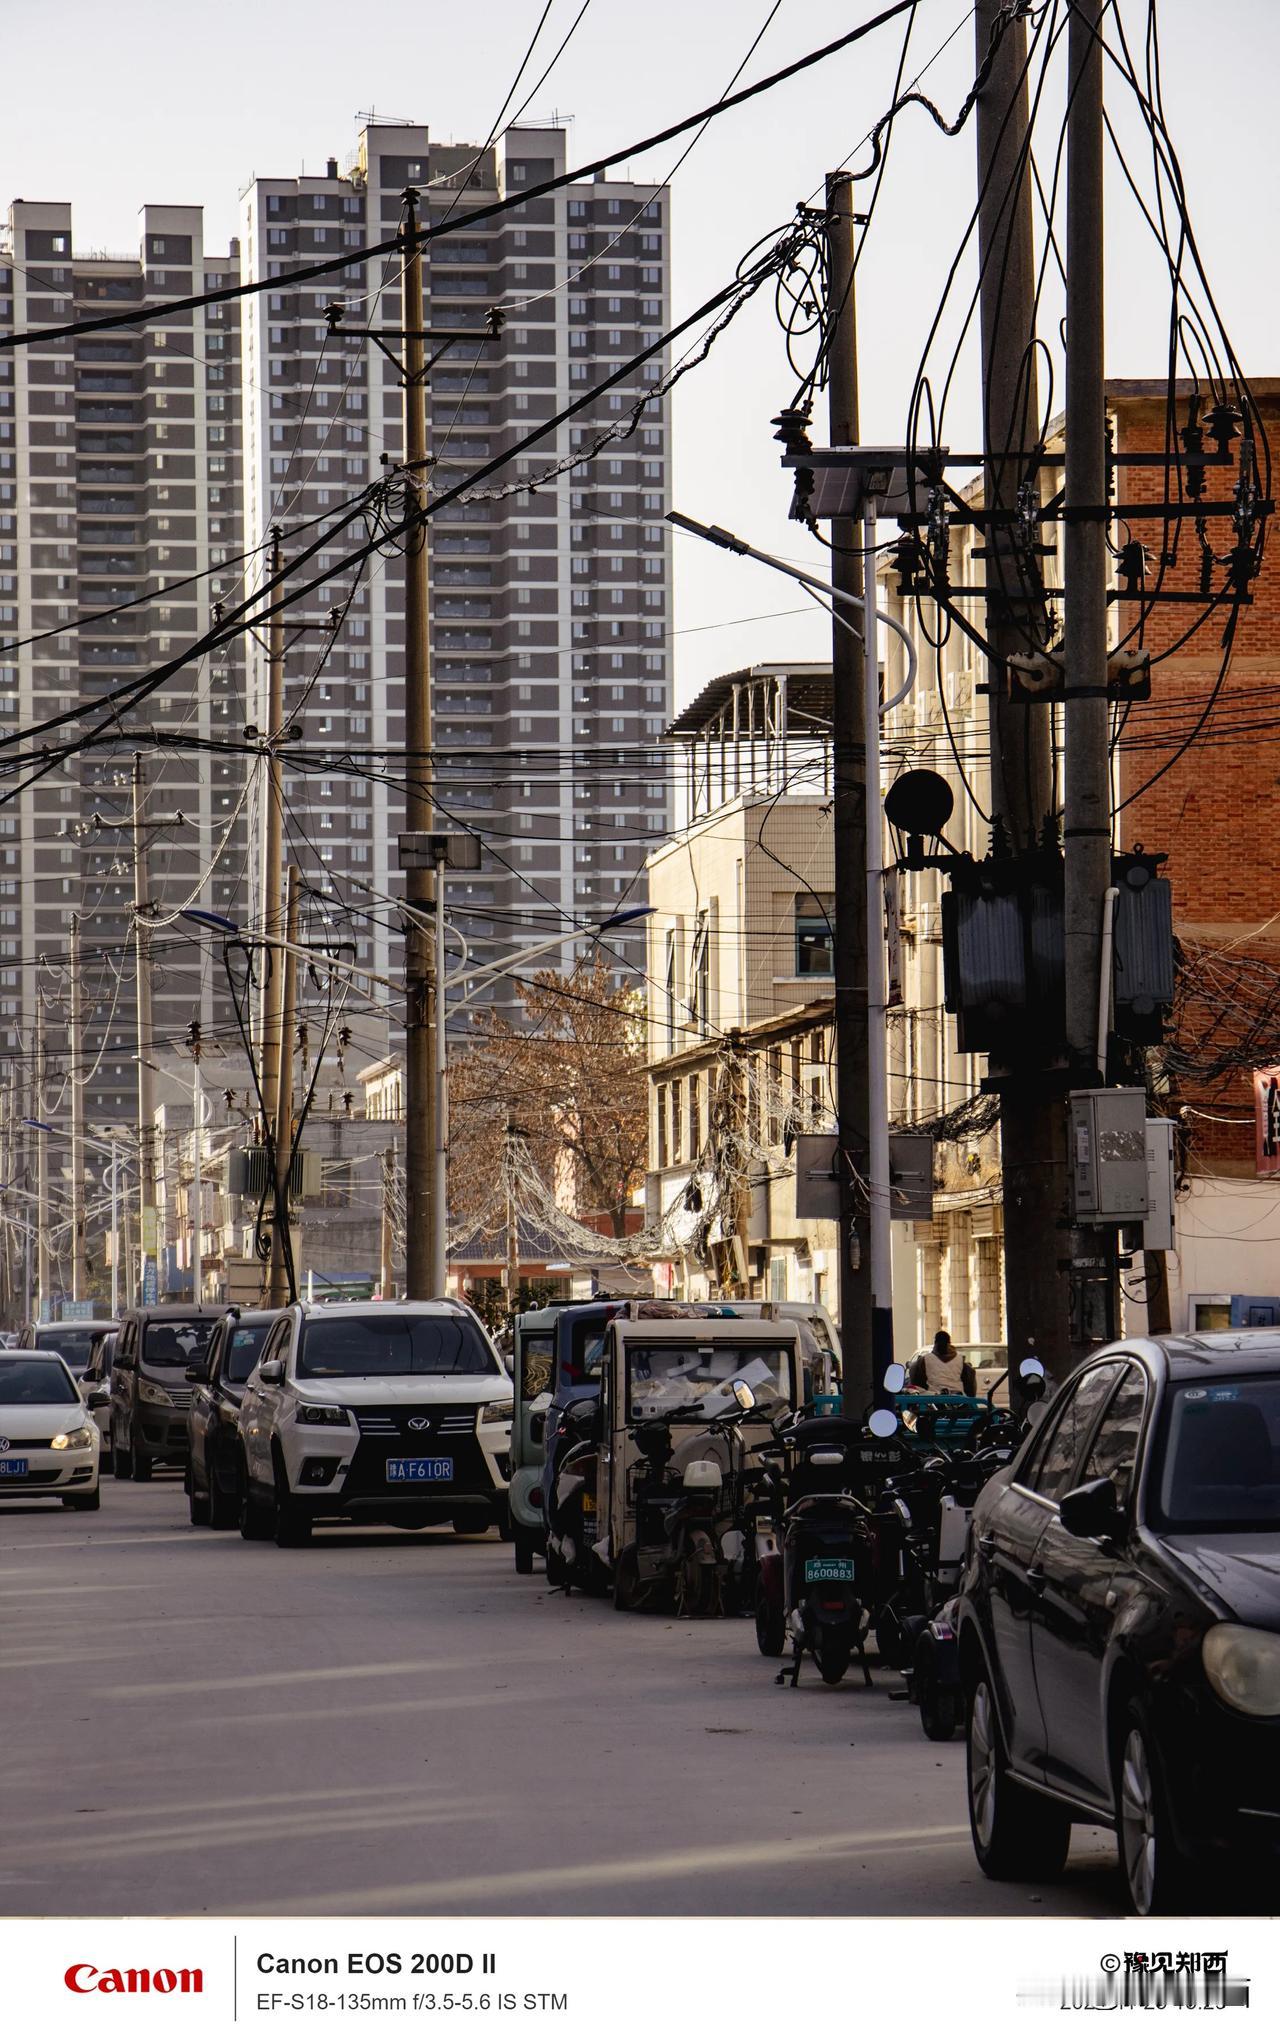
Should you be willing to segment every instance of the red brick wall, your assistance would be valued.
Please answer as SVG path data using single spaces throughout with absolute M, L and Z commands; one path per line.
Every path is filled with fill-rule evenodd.
M 1227 1034 L 1236 1022 L 1233 972 L 1257 957 L 1280 962 L 1280 918 L 1262 937 L 1251 936 L 1280 909 L 1280 529 L 1275 529 L 1254 587 L 1254 605 L 1242 612 L 1227 678 L 1203 733 L 1120 817 L 1120 843 L 1168 852 L 1165 871 L 1172 881 L 1176 929 L 1192 950 L 1221 953 L 1201 994 L 1188 1000 L 1180 1017 L 1187 1041 L 1202 1039 L 1210 1025 Z M 1131 710 L 1120 751 L 1120 800 L 1128 800 L 1173 755 L 1209 699 L 1221 663 L 1223 616 L 1214 616 L 1187 645 L 1153 667 L 1153 700 Z M 1194 1162 L 1210 1171 L 1253 1175 L 1252 1089 L 1247 1073 L 1238 1073 L 1204 1088 L 1184 1090 L 1181 1101 L 1209 1115 L 1189 1117 Z M 1112 393 L 1117 451 L 1164 450 L 1165 418 L 1162 400 Z M 1158 469 L 1120 468 L 1118 491 L 1136 536 L 1157 560 L 1167 525 L 1141 513 L 1141 503 L 1161 500 L 1166 481 Z M 1156 654 L 1178 641 L 1197 611 L 1171 602 L 1148 619 L 1145 640 Z M 1189 519 L 1178 536 L 1178 565 L 1165 575 L 1165 587 L 1196 590 L 1200 582 L 1200 547 Z M 1271 443 L 1280 451 L 1280 385 L 1267 383 L 1260 402 Z M 1235 481 L 1234 467 L 1207 470 L 1205 499 L 1228 499 Z M 1207 531 L 1215 553 L 1229 549 L 1233 534 L 1229 518 L 1212 518 Z M 1237 1026 L 1257 1017 L 1255 982 Z M 1280 1014 L 1266 1058 L 1280 1060 Z M 1130 629 L 1136 613 L 1124 605 L 1121 629 Z M 1252 1036 L 1249 1051 L 1264 1051 L 1268 1040 Z M 1178 425 L 1187 422 L 1187 401 L 1179 400 Z M 1213 1121 L 1217 1116 L 1245 1120 L 1236 1125 Z M 1222 586 L 1222 569 L 1216 568 L 1212 585 Z

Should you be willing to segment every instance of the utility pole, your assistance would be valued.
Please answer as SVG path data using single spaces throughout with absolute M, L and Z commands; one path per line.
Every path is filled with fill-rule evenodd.
M 513 1188 L 513 1167 L 515 1146 L 518 1138 L 522 1135 L 509 1110 L 505 1138 L 504 1164 L 506 1215 L 506 1244 L 507 1258 L 506 1279 L 509 1314 L 513 1316 L 519 1310 L 519 1246 L 518 1219 Z
M 283 891 L 283 775 L 280 746 L 284 723 L 285 655 L 283 608 L 277 607 L 268 618 L 267 659 L 268 685 L 266 742 L 267 764 L 263 811 L 261 866 L 262 933 L 273 968 L 264 968 L 259 1003 L 258 1034 L 260 1077 L 264 1117 L 264 1136 L 274 1128 L 282 1043 L 273 1022 L 279 994 L 273 979 L 280 958 L 272 944 L 280 935 Z M 273 526 L 269 573 L 273 583 L 283 568 L 280 526 Z
M 380 1247 L 380 1274 L 379 1285 L 381 1298 L 384 1302 L 395 1300 L 394 1279 L 394 1255 L 393 1196 L 396 1167 L 396 1154 L 394 1146 L 384 1149 L 382 1156 L 382 1193 Z
M 201 1073 L 202 1040 L 198 1019 L 189 1028 L 193 1066 L 192 1083 L 193 1139 L 192 1226 L 191 1260 L 192 1274 L 192 1297 L 195 1305 L 201 1305 L 203 1278 L 202 1249 L 202 1181 L 203 1095 Z
M 299 884 L 297 868 L 290 866 L 287 872 L 286 947 L 281 957 L 281 992 L 278 1012 L 279 1064 L 273 1149 L 275 1205 L 271 1234 L 272 1245 L 266 1306 L 280 1309 L 296 1298 L 296 1277 L 289 1236 L 289 1204 L 293 1157 L 293 1046 L 296 1027 L 297 980 L 297 950 L 299 942 Z
M 140 1270 L 138 1301 L 144 1307 L 158 1298 L 157 1219 L 154 1086 L 150 1056 L 153 1047 L 149 915 L 148 831 L 143 816 L 144 792 L 143 757 L 135 753 L 132 768 L 132 838 L 134 874 L 140 1205 Z
M 1040 492 L 1030 465 L 1040 426 L 1035 321 L 1035 261 L 1028 135 L 1025 23 L 1019 18 L 1005 21 L 986 82 L 976 100 L 982 373 L 984 404 L 987 614 L 991 811 L 1014 855 L 1033 851 L 1053 804 L 1049 707 L 1011 704 L 1005 660 L 1031 649 L 1038 583 L 1018 554 L 1011 519 L 1024 488 Z M 1061 1222 L 1067 1200 L 1066 1133 L 1062 1099 L 1042 1068 L 1020 1073 L 1004 1070 L 1000 1105 L 1006 1341 L 1014 1369 L 1033 1346 L 1052 1377 L 1062 1377 L 1068 1367 L 1068 1279 L 1057 1269 L 1063 1250 Z M 977 64 L 985 63 L 1003 9 L 1002 0 L 977 0 L 974 17 Z
M 47 1138 L 42 1129 L 36 1139 L 37 1169 L 37 1278 L 35 1319 L 41 1322 L 51 1318 Z M 35 1025 L 35 1118 L 43 1126 L 46 1097 L 45 1020 L 43 997 L 37 987 Z
M 1065 776 L 1065 865 L 1064 944 L 1067 1043 L 1073 1078 L 1094 1086 L 1107 1075 L 1097 1067 L 1104 899 L 1110 885 L 1112 832 L 1107 685 L 1107 453 L 1104 350 L 1104 191 L 1103 56 L 1100 23 L 1107 0 L 1072 0 L 1068 42 L 1064 536 Z M 1108 1231 L 1078 1228 L 1072 1232 L 1070 1355 L 1075 1362 L 1118 1329 L 1115 1239 Z
M 438 1206 L 436 1161 L 437 1073 L 440 1046 L 435 1033 L 434 964 L 430 928 L 438 878 L 433 867 L 406 870 L 407 920 L 405 934 L 406 1297 L 414 1300 L 434 1297 L 433 1279 L 443 1260 L 444 1209 Z M 403 546 L 405 577 L 405 822 L 407 831 L 429 832 L 433 821 L 432 718 L 427 525 L 424 516 L 408 525 Z M 404 431 L 406 519 L 425 508 L 427 485 L 426 365 L 421 241 L 418 223 L 418 192 L 411 188 L 405 193 L 404 257 L 402 303 L 404 327 Z
M 869 1055 L 867 863 L 868 791 L 866 772 L 865 672 L 862 636 L 844 625 L 838 609 L 832 636 L 832 720 L 834 879 L 834 1020 L 836 1040 L 838 1140 L 836 1162 L 839 1198 L 839 1303 L 845 1414 L 860 1420 L 877 1382 L 872 1271 L 870 1200 L 860 1184 L 867 1181 L 871 1108 Z M 848 173 L 836 172 L 826 178 L 828 279 L 828 373 L 829 439 L 833 447 L 860 443 L 854 276 L 854 188 Z M 862 602 L 874 575 L 863 570 L 861 525 L 854 518 L 838 518 L 832 526 L 832 586 Z
M 72 1300 L 78 1303 L 86 1298 L 87 1276 L 85 1245 L 85 1174 L 84 1119 L 85 1114 L 83 1001 L 81 969 L 80 920 L 78 914 L 72 916 L 70 934 L 70 1012 L 69 1035 L 70 1059 L 69 1075 L 71 1107 L 70 1150 L 72 1200 Z

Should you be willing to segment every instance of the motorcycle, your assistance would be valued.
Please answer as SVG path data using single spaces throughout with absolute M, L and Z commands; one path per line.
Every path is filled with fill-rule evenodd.
M 865 1649 L 876 1608 L 884 1602 L 898 1573 L 903 1524 L 897 1517 L 876 1513 L 875 1502 L 887 1480 L 910 1466 L 910 1449 L 900 1436 L 896 1414 L 877 1408 L 864 1426 L 836 1415 L 796 1419 L 758 1452 L 767 1467 L 761 1510 L 773 1509 L 772 1546 L 761 1552 L 756 1597 L 757 1645 L 765 1657 L 780 1657 L 791 1642 L 790 1686 L 797 1687 L 803 1656 L 810 1653 L 825 1683 L 839 1684 L 857 1654 L 867 1686 L 871 1680 Z M 782 1669 L 776 1680 L 786 1682 L 789 1671 Z
M 578 1399 L 560 1414 L 556 1438 L 554 1479 L 546 1497 L 545 1564 L 548 1583 L 563 1588 L 567 1595 L 575 1585 L 589 1595 L 600 1595 L 605 1579 L 593 1551 L 599 1528 L 597 1495 L 601 1433 L 601 1411 L 599 1397 Z

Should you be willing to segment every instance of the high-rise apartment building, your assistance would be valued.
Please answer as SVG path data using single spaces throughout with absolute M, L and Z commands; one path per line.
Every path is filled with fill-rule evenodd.
M 365 128 L 351 164 L 317 177 L 257 178 L 245 193 L 242 238 L 246 276 L 276 286 L 244 301 L 243 339 L 246 544 L 261 547 L 279 524 L 288 559 L 402 452 L 402 394 L 396 359 L 403 352 L 399 256 L 294 284 L 291 271 L 398 232 L 408 186 L 420 192 L 423 228 L 449 221 L 452 231 L 427 243 L 424 272 L 429 354 L 457 335 L 430 372 L 428 407 L 433 494 L 452 488 L 501 452 L 515 456 L 475 493 L 447 505 L 430 523 L 435 783 L 442 823 L 483 831 L 487 849 L 480 871 L 449 879 L 450 916 L 482 959 L 643 900 L 643 856 L 669 825 L 668 792 L 656 742 L 670 711 L 669 405 L 655 390 L 667 365 L 662 352 L 521 452 L 520 444 L 664 332 L 669 304 L 669 194 L 657 186 L 598 180 L 519 200 L 565 168 L 566 133 L 558 127 L 513 128 L 491 149 L 433 143 L 426 127 L 376 124 Z M 403 823 L 398 752 L 404 733 L 403 569 L 393 543 L 358 570 L 345 563 L 369 535 L 360 522 L 321 554 L 325 583 L 290 613 L 290 629 L 306 624 L 287 655 L 286 716 L 311 763 L 286 777 L 290 854 L 303 873 L 314 930 L 340 932 L 375 969 L 398 968 L 396 833 Z M 251 649 L 251 720 L 264 716 L 265 661 Z M 643 968 L 643 933 L 609 936 L 621 959 Z M 579 466 L 549 474 L 617 427 L 633 426 Z M 386 500 L 388 522 L 404 515 L 402 488 Z M 470 225 L 497 197 L 518 202 Z M 326 658 L 326 616 L 343 613 Z M 504 314 L 497 339 L 488 337 L 494 306 Z
M 239 318 L 220 304 L 123 329 L 47 340 L 0 352 L 0 736 L 14 738 L 80 702 L 84 713 L 50 740 L 59 744 L 90 732 L 118 690 L 180 652 L 208 628 L 215 603 L 241 597 L 241 530 Z M 88 1118 L 131 1126 L 137 1119 L 137 1044 L 132 954 L 133 864 L 129 832 L 131 735 L 143 731 L 150 900 L 156 907 L 153 1030 L 157 1041 L 182 1036 L 195 1016 L 213 1041 L 227 1014 L 210 954 L 165 919 L 188 900 L 224 912 L 238 911 L 246 848 L 238 794 L 245 774 L 242 758 L 176 747 L 176 738 L 216 739 L 243 727 L 244 651 L 238 640 L 178 672 L 135 710 L 124 706 L 115 725 L 116 749 L 86 748 L 47 771 L 6 778 L 0 808 L 0 1036 L 19 1114 L 30 1111 L 35 1002 L 43 1002 L 49 1067 L 43 1107 L 65 1121 L 71 1077 L 88 1077 Z M 123 255 L 77 248 L 70 204 L 16 201 L 0 249 L 0 332 L 30 332 L 237 282 L 239 251 L 206 252 L 199 206 L 146 206 L 137 251 Z M 72 916 L 79 916 L 84 963 L 85 1063 L 73 1071 L 66 1052 Z

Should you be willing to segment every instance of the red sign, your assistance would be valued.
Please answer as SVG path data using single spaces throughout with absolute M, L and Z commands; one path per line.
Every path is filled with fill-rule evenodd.
M 1254 1071 L 1256 1173 L 1259 1178 L 1280 1176 L 1280 1068 L 1270 1067 Z

